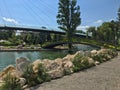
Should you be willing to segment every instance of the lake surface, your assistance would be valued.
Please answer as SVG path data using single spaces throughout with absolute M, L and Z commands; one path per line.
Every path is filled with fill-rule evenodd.
M 62 58 L 68 54 L 68 51 L 66 50 L 42 50 L 40 51 L 25 52 L 0 52 L 0 70 L 1 70 L 7 66 L 10 65 L 15 65 L 15 62 L 16 58 L 21 57 L 26 57 L 32 62 L 36 60 L 37 59 L 46 59 L 44 58 L 48 59 L 52 59 L 51 60 L 58 58 Z M 76 47 L 75 51 L 83 50 L 84 51 L 96 49 L 99 49 L 91 46 L 79 44 L 76 44 L 75 47 Z

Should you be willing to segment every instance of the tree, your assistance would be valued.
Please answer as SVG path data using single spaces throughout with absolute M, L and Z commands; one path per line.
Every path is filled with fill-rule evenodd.
M 99 38 L 98 36 L 99 40 L 106 42 L 113 43 L 114 41 L 114 21 L 111 22 L 104 22 L 100 27 L 99 25 L 99 29 L 97 31 L 99 35 Z
M 120 7 L 118 10 L 118 21 L 120 24 Z
M 10 38 L 12 38 L 12 37 L 15 33 L 15 31 L 13 30 L 0 30 L 0 39 L 7 40 Z
M 87 29 L 87 33 L 90 34 L 91 34 L 93 39 L 96 39 L 96 28 L 94 27 L 90 27 Z
M 117 30 L 118 27 L 116 27 L 116 21 L 112 20 L 111 22 L 106 22 L 102 23 L 102 25 L 96 28 L 94 27 L 90 27 L 87 29 L 87 33 L 92 35 L 92 39 L 97 40 L 104 42 L 113 44 L 115 41 L 115 36 L 118 37 L 119 35 L 115 32 L 118 32 L 114 30 Z
M 72 38 L 74 35 L 76 31 L 76 28 L 80 25 L 81 21 L 80 14 L 80 7 L 76 5 L 77 3 L 77 1 L 75 0 L 59 0 L 59 5 L 58 9 L 57 22 L 59 26 L 59 28 L 65 31 L 66 33 L 68 44 L 68 48 L 71 49 L 72 47 Z
M 119 43 L 120 33 L 120 8 L 119 6 L 118 13 L 118 37 L 117 38 Z

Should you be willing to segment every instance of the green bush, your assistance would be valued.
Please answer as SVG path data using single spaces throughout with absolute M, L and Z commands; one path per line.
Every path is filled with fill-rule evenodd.
M 40 65 L 39 63 L 38 68 L 37 76 L 44 81 L 44 82 L 49 81 L 51 80 L 50 76 L 47 74 L 45 69 L 43 65 L 41 63 Z
M 92 63 L 90 64 L 88 60 L 88 57 L 78 54 L 79 55 L 76 55 L 73 61 L 73 66 L 74 64 L 73 71 L 75 72 L 85 69 L 90 68 L 88 67 L 94 66 L 94 63 Z
M 93 56 L 92 57 L 94 61 L 97 61 L 101 63 L 104 62 L 102 56 L 103 58 L 102 54 L 98 54 Z
M 74 68 L 73 66 L 73 71 L 77 72 L 78 71 L 82 69 L 82 63 L 81 65 L 82 58 L 83 56 L 78 54 L 78 55 L 75 56 L 73 62 Z
M 11 76 L 10 73 L 8 74 L 7 75 L 4 79 L 4 83 L 0 88 L 0 90 L 23 90 L 21 86 L 16 77 Z
M 118 55 L 117 51 L 115 50 L 108 50 L 108 54 L 112 56 L 112 58 Z
M 22 77 L 26 79 L 26 84 L 28 84 L 30 86 L 34 86 L 38 84 L 40 84 L 44 82 L 49 81 L 51 80 L 50 76 L 46 73 L 45 69 L 42 64 L 39 64 L 38 67 L 38 71 L 36 74 L 33 70 L 33 65 L 29 65 L 26 69 L 22 76 L 24 76 Z
M 7 42 L 0 42 L 0 45 L 5 46 L 11 46 L 15 45 L 11 42 L 5 41 Z
M 22 77 L 26 79 L 26 84 L 29 84 L 27 85 L 32 86 L 36 84 L 34 80 L 36 79 L 36 75 L 33 70 L 33 65 L 28 65 L 25 70 L 22 76 Z

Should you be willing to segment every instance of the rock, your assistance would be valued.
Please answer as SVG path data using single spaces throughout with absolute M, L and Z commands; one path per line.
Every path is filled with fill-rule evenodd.
M 48 71 L 54 70 L 58 68 L 59 67 L 61 66 L 56 62 L 52 62 L 47 68 Z
M 107 54 L 106 56 L 107 58 L 105 59 L 109 60 L 114 57 L 112 56 Z
M 7 66 L 7 67 L 2 70 L 4 71 L 1 71 L 0 76 L 0 78 L 3 78 L 4 77 L 9 73 L 15 70 L 16 70 L 14 66 L 12 65 L 11 65 Z
M 54 60 L 43 59 L 45 60 L 36 60 L 36 61 L 31 64 L 33 64 L 33 68 L 34 72 L 37 72 L 38 69 L 38 65 L 41 64 L 44 66 L 47 72 L 51 77 L 53 79 L 61 77 L 64 75 L 63 72 L 62 63 L 62 59 L 58 58 Z
M 2 70 L 4 71 L 1 71 L 0 76 L 1 81 L 2 80 L 9 74 L 15 77 L 19 78 L 20 76 L 18 72 L 17 72 L 15 67 L 12 65 L 11 65 L 7 66 L 7 67 Z
M 32 63 L 33 66 L 33 70 L 36 74 L 38 71 L 38 65 L 41 64 L 42 64 L 48 72 L 50 64 L 54 61 L 53 60 L 45 59 L 43 60 L 37 60 Z
M 96 61 L 95 60 L 95 65 L 100 65 L 100 62 Z
M 101 49 L 96 53 L 99 54 L 108 54 L 108 49 Z
M 47 72 L 48 76 L 49 74 L 52 80 L 53 79 L 59 78 L 64 76 L 64 73 L 62 68 L 57 68 L 59 69 L 52 70 Z
M 42 63 L 45 67 L 46 66 L 50 63 L 54 61 L 55 60 L 44 59 L 43 61 L 42 59 Z
M 63 63 L 65 61 L 72 61 L 75 56 L 76 55 L 71 55 L 69 54 L 62 59 Z
M 17 49 L 23 49 L 23 45 L 19 45 L 18 44 Z
M 86 56 L 90 57 L 91 56 L 91 52 L 89 51 L 85 51 L 85 56 Z
M 62 67 L 69 68 L 73 67 L 73 63 L 70 61 L 65 61 L 67 62 L 63 62 L 63 63 L 64 66 Z
M 46 64 L 46 70 L 49 71 L 54 70 L 60 68 L 62 68 L 62 59 L 58 58 L 54 60 L 51 60 L 51 63 L 50 60 L 48 64 Z
M 63 62 L 63 66 L 62 64 L 64 71 L 65 74 L 69 74 L 73 73 L 73 66 L 74 66 L 72 62 L 70 61 L 67 61 Z
M 4 85 L 4 82 L 2 81 L 0 81 L 0 87 Z
M 10 71 L 16 70 L 14 66 L 12 65 L 11 65 L 7 66 L 7 67 L 3 69 L 3 72 L 8 73 Z
M 42 64 L 41 60 L 37 60 L 32 63 L 33 67 L 33 71 L 36 72 L 38 72 L 38 66 L 41 62 Z
M 26 88 L 30 87 L 27 85 L 25 85 L 21 88 L 23 88 L 23 90 L 25 89 L 26 90 Z M 32 90 L 33 90 L 33 89 L 32 88 Z
M 29 66 L 30 62 L 27 58 L 23 57 L 19 57 L 21 58 L 17 58 L 16 61 L 16 70 L 22 74 L 25 70 L 25 69 L 27 66 L 28 64 Z
M 97 54 L 97 50 L 92 50 L 91 53 L 91 55 L 93 55 Z
M 88 57 L 88 61 L 90 65 L 93 64 L 95 64 L 94 60 L 92 58 Z
M 75 53 L 74 56 L 79 55 L 77 54 L 84 56 L 85 52 L 83 51 L 79 51 Z
M 26 83 L 26 79 L 24 78 L 19 78 L 19 82 L 21 86 L 24 86 Z

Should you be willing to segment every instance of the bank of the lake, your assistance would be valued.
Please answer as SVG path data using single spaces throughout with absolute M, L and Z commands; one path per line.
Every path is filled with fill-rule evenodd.
M 15 65 L 15 62 L 16 58 L 21 57 L 27 57 L 32 63 L 34 60 L 41 59 L 50 59 L 52 60 L 58 58 L 62 58 L 68 54 L 68 52 L 65 48 L 64 50 L 62 49 L 63 50 L 57 49 L 50 50 L 40 49 L 3 49 L 1 50 L 0 51 L 0 70 L 1 70 L 7 66 L 10 65 Z M 94 47 L 89 45 L 77 44 L 76 45 L 75 52 L 80 50 L 85 51 L 89 50 L 89 51 L 94 49 L 98 49 L 98 47 Z
M 55 80 L 50 81 L 52 82 L 47 82 L 36 86 L 29 89 L 25 89 L 28 90 L 120 90 L 120 52 L 117 53 L 119 53 L 118 56 L 110 61 L 107 62 L 100 65 L 98 65 L 95 67 L 93 67 L 89 69 L 75 73 L 71 75 L 65 76 L 62 78 Z
M 16 77 L 19 82 L 15 82 L 22 85 L 20 86 L 23 88 L 29 88 L 29 87 L 37 85 L 57 78 L 61 78 L 66 75 L 73 74 L 74 72 L 78 72 L 78 71 L 82 70 L 98 65 L 102 63 L 110 60 L 118 55 L 118 54 L 115 50 L 105 49 L 101 49 L 99 50 L 95 50 L 84 52 L 83 51 L 79 51 L 72 55 L 68 55 L 63 58 L 58 58 L 54 60 L 46 59 L 40 60 L 35 60 L 35 61 L 31 63 L 28 59 L 24 58 L 19 58 L 14 62 L 16 62 L 16 66 L 10 65 L 7 67 L 1 72 L 0 73 L 1 85 L 4 85 L 1 87 L 2 88 L 6 88 L 4 87 L 3 86 L 6 85 L 7 85 L 8 81 L 4 82 L 5 78 L 7 78 L 6 75 L 10 75 L 8 73 L 10 72 L 11 77 L 9 77 L 9 79 L 12 79 L 12 77 Z M 13 85 L 12 81 L 11 83 L 10 81 L 10 85 Z M 15 88 L 18 87 L 17 85 Z M 27 68 L 25 67 L 28 66 Z

